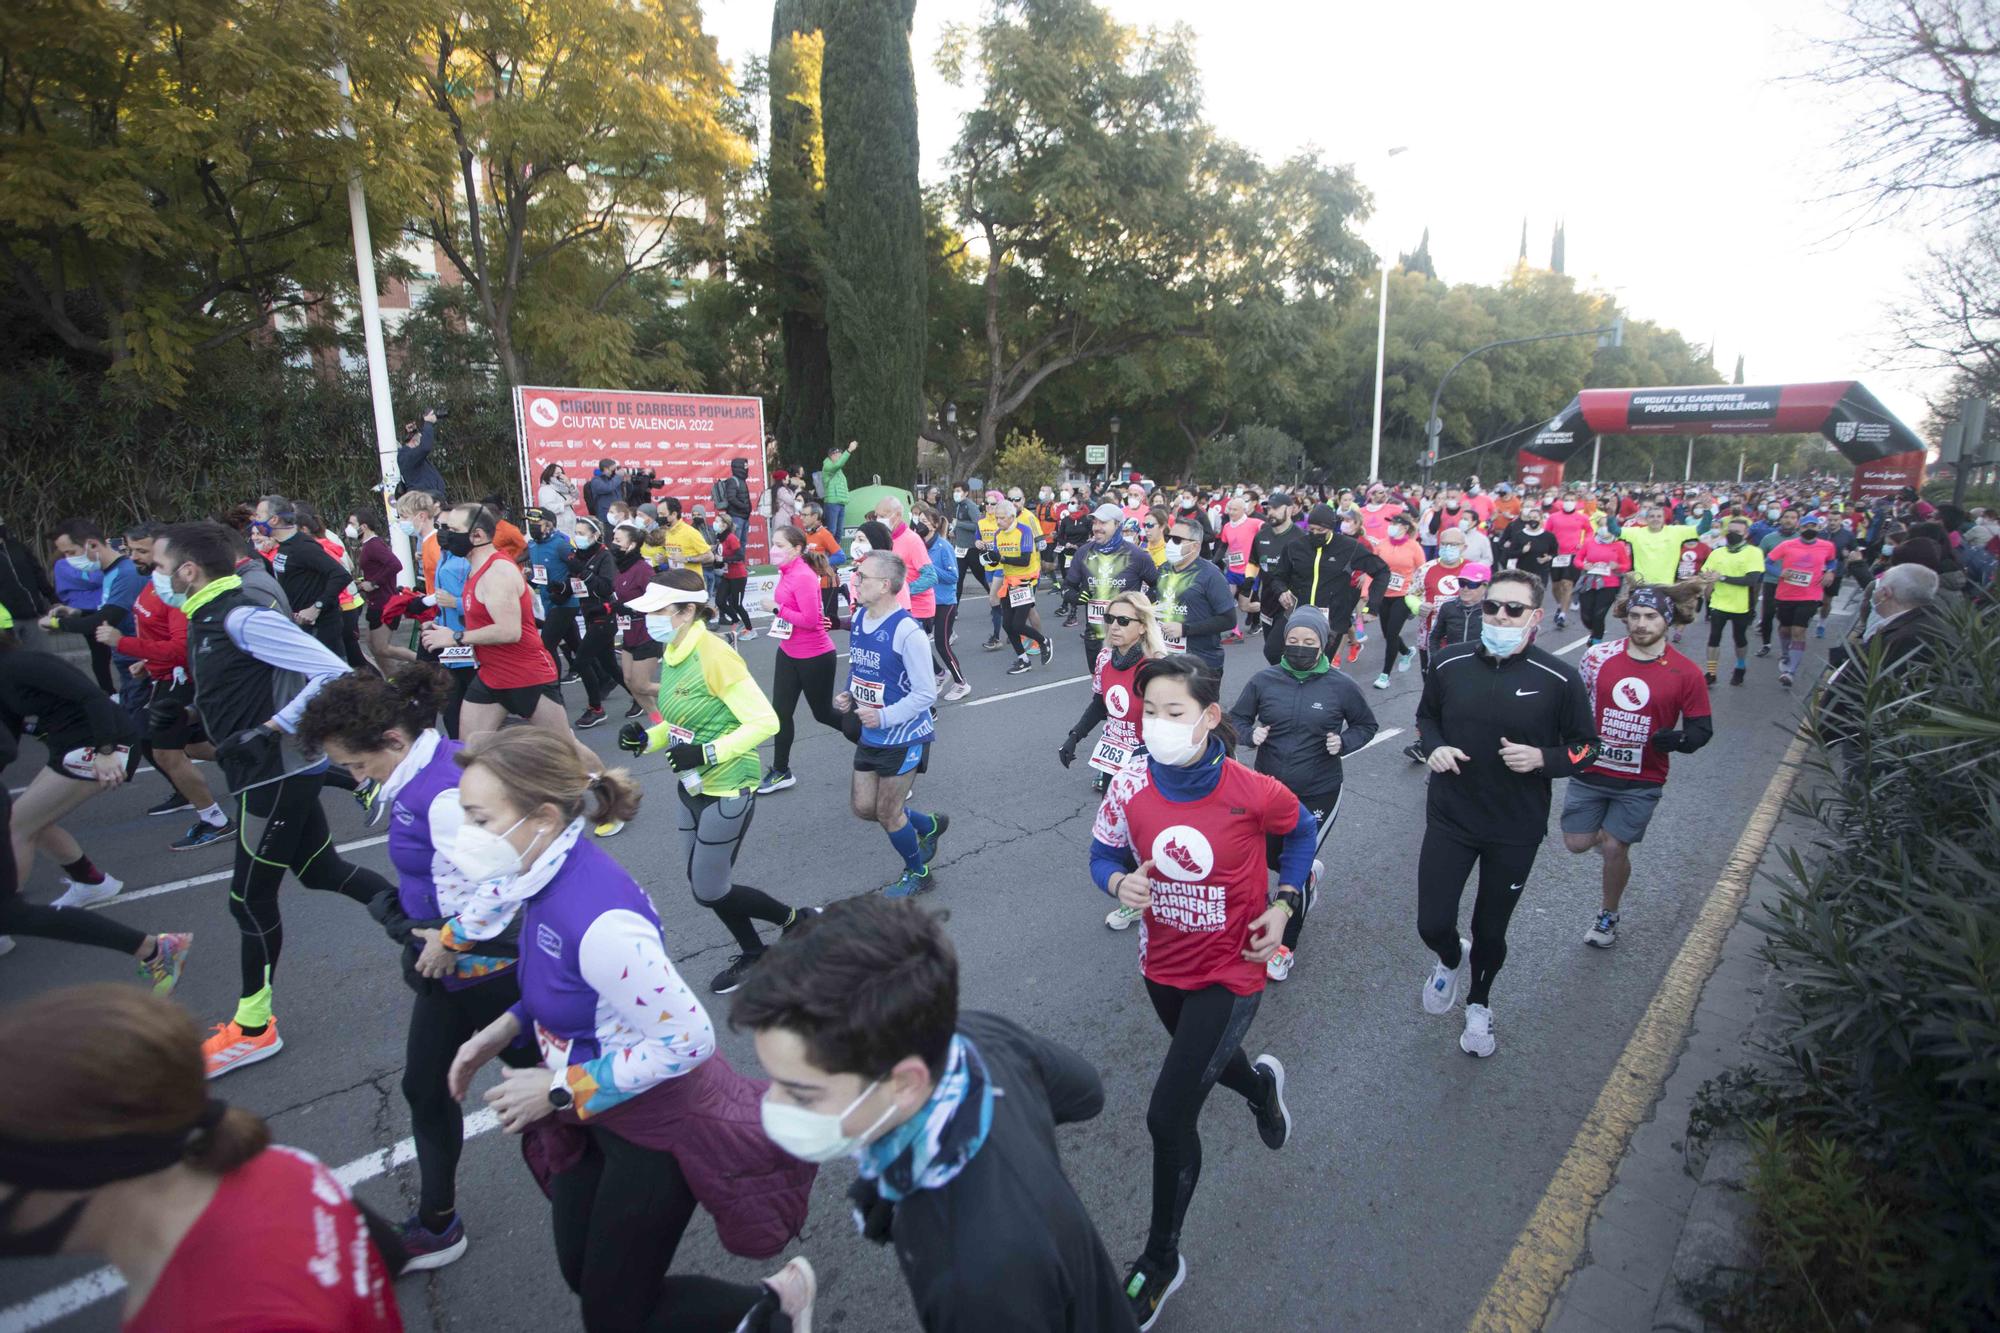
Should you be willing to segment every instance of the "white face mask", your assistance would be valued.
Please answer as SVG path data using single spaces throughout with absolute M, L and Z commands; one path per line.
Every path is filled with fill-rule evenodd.
M 1459 526 L 1462 531 L 1471 531 L 1475 525 L 1475 521 L 1471 516 L 1467 516 L 1460 519 Z
M 163 601 L 167 601 L 172 595 L 171 578 L 165 571 L 155 570 L 151 575 L 151 583 L 156 595 L 160 597 Z
M 866 1144 L 895 1110 L 893 1103 L 866 1129 L 857 1135 L 848 1135 L 842 1130 L 843 1121 L 881 1084 L 879 1079 L 870 1084 L 840 1113 L 819 1112 L 766 1098 L 760 1104 L 760 1117 L 764 1131 L 772 1142 L 794 1157 L 813 1163 L 824 1163 L 853 1152 Z
M 1567 512 L 1573 512 L 1576 508 L 1576 502 L 1573 500 L 1566 500 L 1562 502 L 1563 509 Z
M 411 520 L 399 518 L 396 522 L 396 526 L 405 536 L 414 538 L 417 531 L 415 523 Z
M 1197 741 L 1198 722 L 1183 722 L 1168 718 L 1148 717 L 1142 721 L 1142 736 L 1148 754 L 1166 764 L 1177 766 L 1189 764 L 1202 755 L 1206 749 L 1205 739 Z
M 1164 552 L 1166 560 L 1171 564 L 1178 565 L 1184 557 L 1185 551 L 1185 544 L 1175 540 L 1169 540 L 1165 545 Z
M 479 883 L 515 877 L 522 869 L 521 855 L 505 838 L 526 820 L 525 814 L 503 833 L 495 833 L 485 828 L 468 823 L 461 826 L 452 848 L 451 859 L 469 878 Z
M 670 615 L 660 614 L 647 614 L 644 621 L 646 633 L 656 642 L 664 644 L 672 642 L 678 632 Z
M 965 497 L 965 493 L 962 491 L 953 491 L 953 497 L 954 501 L 962 501 Z
M 355 540 L 359 538 L 360 532 L 357 525 L 351 523 L 346 525 L 343 531 L 346 537 L 350 540 Z
M 80 572 L 86 572 L 96 568 L 95 562 L 87 556 L 77 555 L 65 557 L 66 563 L 72 568 Z

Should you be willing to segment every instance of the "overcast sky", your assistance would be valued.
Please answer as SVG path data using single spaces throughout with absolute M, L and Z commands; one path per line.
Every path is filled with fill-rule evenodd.
M 1821 0 L 1681 0 L 1673 6 L 1604 4 L 1601 0 L 1426 0 L 1396 5 L 1330 5 L 1321 0 L 1109 0 L 1110 11 L 1132 25 L 1184 23 L 1194 31 L 1209 119 L 1271 162 L 1312 146 L 1334 161 L 1351 161 L 1378 201 L 1378 216 L 1361 230 L 1380 252 L 1412 249 L 1426 225 L 1439 275 L 1447 281 L 1497 282 L 1513 265 L 1526 216 L 1531 262 L 1546 265 L 1554 222 L 1566 222 L 1566 270 L 1585 286 L 1616 293 L 1628 310 L 1714 347 L 1725 377 L 1743 354 L 1750 383 L 1859 378 L 1914 429 L 1943 376 L 1902 368 L 1889 318 L 1924 255 L 1917 223 L 1852 228 L 1847 207 L 1828 198 L 1839 186 L 1835 145 L 1851 114 L 1814 85 L 1786 80 L 1819 60 L 1808 39 L 1837 32 L 1837 13 Z M 949 23 L 976 24 L 986 7 L 975 0 L 919 0 L 914 41 L 925 179 L 936 179 L 974 89 L 952 89 L 931 68 L 940 30 Z M 769 47 L 770 0 L 707 0 L 705 16 L 725 58 L 738 61 Z

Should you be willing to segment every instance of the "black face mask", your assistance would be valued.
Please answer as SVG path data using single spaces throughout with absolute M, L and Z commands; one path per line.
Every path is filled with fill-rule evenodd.
M 90 1200 L 88 1196 L 79 1199 L 46 1222 L 27 1231 L 15 1231 L 11 1221 L 30 1191 L 16 1188 L 0 1205 L 0 1258 L 34 1258 L 58 1255 Z
M 1322 649 L 1314 645 L 1296 645 L 1286 644 L 1283 649 L 1284 660 L 1287 665 L 1300 672 L 1308 671 L 1316 665 L 1322 655 Z
M 1726 535 L 1726 544 L 1731 549 L 1737 548 L 1744 544 L 1746 539 L 1744 534 L 1732 532 Z
M 640 558 L 640 552 L 638 548 L 617 547 L 614 552 L 614 558 L 619 570 L 627 569 Z
M 441 549 L 447 554 L 459 557 L 468 557 L 472 548 L 471 535 L 466 532 L 459 532 L 444 528 L 439 528 L 438 535 Z

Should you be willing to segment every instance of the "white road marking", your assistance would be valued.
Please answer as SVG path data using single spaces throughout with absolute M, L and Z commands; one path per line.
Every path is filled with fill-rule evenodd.
M 1398 727 L 1380 729 L 1368 743 L 1350 755 L 1342 755 L 1343 759 L 1353 758 L 1404 733 L 1406 729 Z
M 63 1319 L 124 1290 L 127 1282 L 115 1268 L 105 1267 L 0 1311 L 0 1333 L 28 1333 Z M 372 1152 L 334 1169 L 335 1176 L 349 1189 L 415 1160 L 414 1138 L 404 1138 L 393 1146 Z M 464 1135 L 468 1140 L 498 1128 L 498 1118 L 489 1107 L 465 1116 Z
M 99 904 L 92 905 L 88 910 L 100 910 L 206 884 L 227 881 L 233 871 L 223 870 L 133 891 L 126 891 Z M 384 844 L 387 840 L 387 834 L 336 846 L 336 852 L 344 852 Z
M 1553 650 L 1556 655 L 1563 655 L 1575 651 L 1585 646 L 1590 640 L 1583 636 Z
M 1092 680 L 1091 675 L 1079 675 L 1005 693 L 974 699 L 966 702 L 961 706 L 968 708 L 985 705 L 1077 683 Z

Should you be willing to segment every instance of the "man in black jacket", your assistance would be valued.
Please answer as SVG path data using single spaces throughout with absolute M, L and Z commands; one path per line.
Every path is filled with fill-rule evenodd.
M 9 612 L 21 645 L 31 648 L 40 646 L 40 631 L 35 622 L 55 603 L 56 596 L 49 574 L 29 548 L 14 535 L 4 520 L 0 520 L 0 606 Z
M 293 620 L 345 661 L 343 619 L 339 600 L 352 577 L 312 536 L 298 527 L 295 504 L 283 496 L 269 495 L 258 502 L 253 529 L 268 536 L 270 545 L 259 550 L 268 561 L 292 609 Z
M 1095 1117 L 1104 1106 L 1101 1079 L 1082 1057 L 993 1014 L 959 1011 L 956 955 L 936 918 L 915 903 L 871 895 L 839 901 L 788 933 L 747 976 L 735 1000 L 731 1024 L 754 1032 L 758 1057 L 773 1081 L 762 1108 L 765 1130 L 780 1147 L 810 1162 L 853 1155 L 861 1177 L 849 1193 L 867 1237 L 893 1245 L 923 1329 L 965 1333 L 1067 1330 L 1071 1333 L 1132 1333 L 1134 1320 L 1105 1247 L 1061 1167 L 1054 1127 Z
M 1390 572 L 1386 564 L 1358 541 L 1338 532 L 1339 516 L 1331 505 L 1320 504 L 1310 512 L 1306 534 L 1286 544 L 1271 575 L 1263 582 L 1260 599 L 1265 616 L 1272 617 L 1265 638 L 1266 662 L 1275 665 L 1283 656 L 1284 616 L 1299 605 L 1317 606 L 1327 613 L 1333 636 L 1325 654 L 1337 667 L 1341 662 L 1340 647 L 1350 634 L 1359 597 L 1358 576 L 1371 578 L 1371 607 L 1379 617 L 1380 603 Z M 1271 603 L 1275 591 L 1277 603 L 1275 611 Z
M 435 447 L 435 439 L 438 418 L 436 408 L 426 410 L 420 422 L 405 427 L 405 442 L 397 450 L 397 465 L 402 487 L 398 494 L 410 491 L 422 491 L 442 500 L 446 493 L 444 480 L 430 459 Z

